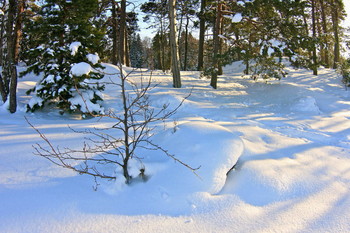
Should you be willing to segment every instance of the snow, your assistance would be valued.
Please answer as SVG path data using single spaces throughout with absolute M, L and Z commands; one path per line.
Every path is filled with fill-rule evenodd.
M 88 60 L 89 61 L 94 65 L 98 63 L 100 59 L 98 55 L 96 54 L 87 54 L 87 56 L 86 56 Z
M 79 42 L 72 42 L 69 47 L 70 51 L 71 51 L 71 55 L 74 56 L 77 52 L 79 48 L 81 45 L 81 43 Z
M 88 112 L 94 112 L 101 113 L 101 115 L 104 111 L 104 108 L 99 104 L 98 103 L 96 104 L 92 103 L 90 100 L 94 98 L 94 91 L 92 90 L 87 90 L 80 93 L 75 93 L 75 96 L 72 97 L 67 100 L 71 103 L 71 110 L 76 110 L 80 105 L 80 110 L 85 113 Z
M 160 85 L 150 91 L 150 100 L 156 109 L 168 103 L 170 108 L 177 106 L 186 95 L 191 94 L 171 120 L 156 124 L 153 141 L 190 166 L 198 169 L 195 174 L 159 151 L 139 150 L 144 165 L 137 160 L 132 160 L 132 175 L 137 176 L 140 168 L 146 167 L 147 182 L 135 182 L 128 186 L 123 183 L 123 178 L 112 181 L 99 181 L 98 190 L 94 191 L 95 183 L 91 177 L 81 176 L 56 166 L 48 161 L 33 154 L 32 144 L 43 142 L 24 120 L 24 115 L 49 138 L 55 146 L 74 148 L 81 148 L 85 135 L 73 133 L 67 126 L 76 129 L 107 127 L 114 124 L 112 119 L 89 119 L 79 120 L 73 117 L 48 111 L 25 113 L 25 105 L 31 100 L 24 92 L 34 86 L 40 78 L 31 74 L 19 79 L 18 98 L 19 111 L 14 114 L 7 113 L 5 105 L 0 105 L 0 232 L 253 232 L 350 232 L 350 226 L 350 124 L 350 95 L 341 84 L 341 78 L 331 69 L 319 69 L 319 76 L 313 76 L 309 70 L 287 68 L 289 75 L 280 81 L 255 81 L 242 77 L 243 63 L 237 62 L 224 68 L 224 75 L 219 76 L 217 91 L 211 88 L 208 80 L 200 78 L 199 72 L 182 72 L 183 89 L 172 89 L 172 77 L 160 71 L 152 71 L 152 81 Z M 118 110 L 120 106 L 119 86 L 107 85 L 104 93 L 104 108 Z M 103 80 L 118 83 L 118 68 L 104 63 L 106 75 Z M 151 73 L 146 70 L 135 70 L 130 73 L 130 79 L 137 84 Z M 130 72 L 131 68 L 124 67 L 123 74 Z
M 240 13 L 236 13 L 232 18 L 232 20 L 231 18 L 232 23 L 236 23 L 241 22 L 243 18 L 241 14 Z
M 87 75 L 93 70 L 91 66 L 89 66 L 91 65 L 85 62 L 79 62 L 81 63 L 77 63 L 72 66 L 70 73 L 75 76 L 78 76 Z

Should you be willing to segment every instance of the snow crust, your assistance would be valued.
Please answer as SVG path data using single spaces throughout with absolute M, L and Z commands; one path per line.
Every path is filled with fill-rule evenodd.
M 51 140 L 55 146 L 79 148 L 85 135 L 74 134 L 67 126 L 80 129 L 112 126 L 113 120 L 90 119 L 80 120 L 46 111 L 25 114 L 24 106 L 31 100 L 24 93 L 42 78 L 29 74 L 18 81 L 18 99 L 19 111 L 14 114 L 8 113 L 6 104 L 0 105 L 0 232 L 206 232 L 350 232 L 350 204 L 350 94 L 343 87 L 339 77 L 332 69 L 320 69 L 318 78 L 307 70 L 287 68 L 290 76 L 280 81 L 256 82 L 241 76 L 244 64 L 237 62 L 224 68 L 224 75 L 219 76 L 217 91 L 211 88 L 207 80 L 200 78 L 199 72 L 182 72 L 183 89 L 172 89 L 172 76 L 159 71 L 152 72 L 152 80 L 160 85 L 149 93 L 152 106 L 159 109 L 165 104 L 175 108 L 181 101 L 183 97 L 191 94 L 178 111 L 169 121 L 157 124 L 153 141 L 187 164 L 198 169 L 195 174 L 159 151 L 139 150 L 138 154 L 144 165 L 133 159 L 131 172 L 134 177 L 138 177 L 140 168 L 145 167 L 148 180 L 144 183 L 137 180 L 129 186 L 125 185 L 122 178 L 115 181 L 99 181 L 98 190 L 93 191 L 94 181 L 89 177 L 81 176 L 58 167 L 44 159 L 33 155 L 32 145 L 42 141 L 23 119 L 24 115 Z M 117 85 L 108 85 L 103 93 L 105 109 L 120 110 L 120 97 Z M 120 72 L 116 66 L 105 64 L 107 74 L 102 81 L 118 83 Z M 131 72 L 130 79 L 136 83 L 141 82 L 141 77 L 150 74 L 145 70 Z M 123 75 L 132 70 L 123 66 Z M 127 85 L 128 91 L 133 87 Z

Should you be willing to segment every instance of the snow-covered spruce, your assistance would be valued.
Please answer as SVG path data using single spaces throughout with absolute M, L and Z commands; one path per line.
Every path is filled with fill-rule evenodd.
M 30 51 L 30 56 L 33 60 L 31 64 L 24 74 L 32 72 L 36 74 L 43 73 L 43 77 L 34 88 L 30 89 L 26 94 L 34 93 L 34 95 L 27 105 L 27 111 L 33 112 L 48 105 L 53 105 L 60 109 L 60 113 L 69 112 L 78 112 L 82 114 L 96 114 L 103 113 L 104 109 L 101 104 L 103 97 L 101 91 L 104 90 L 104 86 L 99 84 L 98 80 L 104 77 L 97 69 L 103 69 L 99 62 L 99 56 L 88 52 L 87 48 L 83 46 L 80 42 L 74 42 L 65 46 L 59 46 L 56 41 L 49 47 L 40 46 Z

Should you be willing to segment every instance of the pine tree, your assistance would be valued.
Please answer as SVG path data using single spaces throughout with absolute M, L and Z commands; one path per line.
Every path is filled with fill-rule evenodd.
M 141 34 L 133 34 L 130 39 L 130 56 L 131 66 L 136 68 L 140 68 L 143 67 L 144 61 L 144 50 L 140 35 Z
M 40 45 L 50 44 L 51 42 L 56 41 L 62 46 L 69 44 L 75 41 L 79 41 L 94 52 L 101 52 L 102 46 L 99 44 L 104 41 L 105 29 L 98 21 L 98 0 L 74 0 L 70 1 L 52 0 L 46 0 L 42 6 L 38 8 L 35 16 L 30 21 L 26 21 L 24 33 L 25 33 L 25 42 L 30 44 L 30 48 L 35 48 Z
M 170 52 L 169 48 L 168 33 L 169 23 L 168 14 L 169 10 L 167 0 L 150 0 L 141 5 L 141 11 L 145 13 L 144 22 L 147 22 L 151 24 L 151 28 L 156 28 L 156 34 L 153 39 L 153 43 L 154 53 L 157 53 L 155 68 L 160 69 L 164 71 L 170 68 L 169 53 Z
M 33 92 L 35 96 L 31 100 L 27 106 L 28 111 L 33 111 L 52 104 L 59 108 L 63 112 L 99 113 L 104 111 L 99 102 L 103 99 L 100 91 L 104 88 L 96 82 L 104 76 L 94 70 L 102 67 L 98 64 L 99 56 L 94 53 L 100 49 L 99 43 L 103 35 L 103 28 L 96 28 L 93 23 L 98 5 L 98 0 L 77 0 L 69 1 L 47 0 L 43 6 L 38 10 L 38 14 L 27 27 L 27 40 L 36 39 L 32 49 L 28 50 L 25 55 L 28 66 L 27 73 L 32 71 L 37 74 L 42 73 L 43 77 L 34 88 L 27 93 Z
M 46 106 L 53 105 L 60 109 L 60 113 L 69 112 L 78 112 L 84 115 L 89 114 L 103 113 L 103 107 L 101 106 L 102 96 L 101 92 L 105 87 L 99 84 L 98 80 L 103 78 L 103 74 L 94 70 L 104 68 L 98 63 L 99 59 L 98 55 L 88 53 L 87 49 L 79 42 L 74 42 L 66 46 L 60 46 L 58 42 L 54 42 L 51 46 L 46 47 L 40 46 L 30 51 L 31 56 L 37 56 L 38 61 L 29 67 L 23 75 L 32 72 L 38 75 L 43 73 L 43 78 L 38 82 L 36 86 L 28 91 L 27 94 L 34 93 L 34 97 L 29 102 L 27 106 L 27 110 L 33 112 Z

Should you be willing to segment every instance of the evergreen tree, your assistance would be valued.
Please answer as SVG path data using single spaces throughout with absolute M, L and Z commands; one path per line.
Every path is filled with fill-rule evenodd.
M 108 0 L 109 4 L 106 10 L 108 16 L 107 23 L 107 32 L 110 42 L 112 46 L 108 53 L 109 61 L 113 64 L 117 65 L 119 63 L 124 64 L 130 67 L 129 41 L 131 40 L 130 37 L 138 30 L 137 19 L 137 14 L 132 11 L 127 12 L 126 9 L 122 9 L 120 2 L 113 0 Z M 127 2 L 123 2 L 123 8 L 125 4 L 126 7 Z M 123 59 L 120 57 L 123 56 Z
M 167 16 L 169 11 L 168 4 L 166 0 L 150 0 L 145 3 L 141 5 L 141 11 L 145 13 L 144 22 L 148 22 L 152 25 L 149 27 L 156 29 L 156 34 L 153 40 L 153 45 L 154 53 L 156 53 L 155 60 L 155 68 L 160 69 L 164 71 L 170 68 L 169 51 L 170 53 L 169 46 L 168 35 L 169 21 Z
M 41 45 L 49 44 L 54 41 L 58 42 L 62 46 L 69 44 L 75 41 L 79 41 L 91 50 L 91 51 L 101 53 L 101 48 L 103 48 L 100 43 L 104 41 L 105 32 L 105 28 L 99 21 L 98 15 L 99 0 L 73 0 L 69 1 L 55 0 L 46 0 L 42 6 L 35 10 L 37 11 L 34 17 L 30 20 L 26 21 L 24 33 L 25 33 L 25 43 L 30 44 L 29 48 L 35 48 Z
M 143 67 L 144 61 L 144 50 L 140 35 L 141 34 L 133 34 L 130 39 L 130 56 L 131 66 L 136 68 L 140 68 Z
M 99 102 L 103 99 L 100 91 L 104 88 L 98 84 L 96 80 L 100 79 L 104 76 L 94 70 L 101 67 L 98 63 L 99 57 L 95 52 L 101 48 L 100 43 L 104 34 L 103 29 L 95 27 L 93 23 L 98 9 L 98 0 L 74 0 L 70 1 L 48 0 L 38 10 L 38 15 L 28 24 L 26 37 L 27 41 L 36 38 L 35 42 L 31 44 L 34 48 L 26 51 L 26 62 L 30 65 L 26 72 L 42 73 L 43 77 L 34 88 L 29 91 L 35 94 L 29 103 L 27 107 L 30 112 L 52 104 L 61 109 L 61 112 L 68 112 L 95 113 L 104 112 Z
M 103 107 L 101 106 L 102 96 L 101 91 L 105 88 L 99 84 L 97 80 L 101 79 L 103 75 L 95 69 L 104 68 L 98 63 L 99 59 L 98 55 L 88 53 L 86 48 L 79 42 L 74 42 L 69 45 L 64 46 L 60 46 L 58 42 L 52 42 L 54 43 L 47 47 L 40 46 L 35 49 L 30 50 L 30 56 L 37 56 L 38 61 L 29 67 L 22 75 L 32 72 L 38 75 L 43 73 L 43 78 L 38 82 L 36 86 L 28 91 L 27 94 L 34 93 L 35 96 L 30 100 L 27 106 L 27 110 L 33 112 L 48 105 L 54 105 L 60 109 L 61 113 L 68 112 L 78 112 L 83 114 L 98 113 L 103 113 Z

